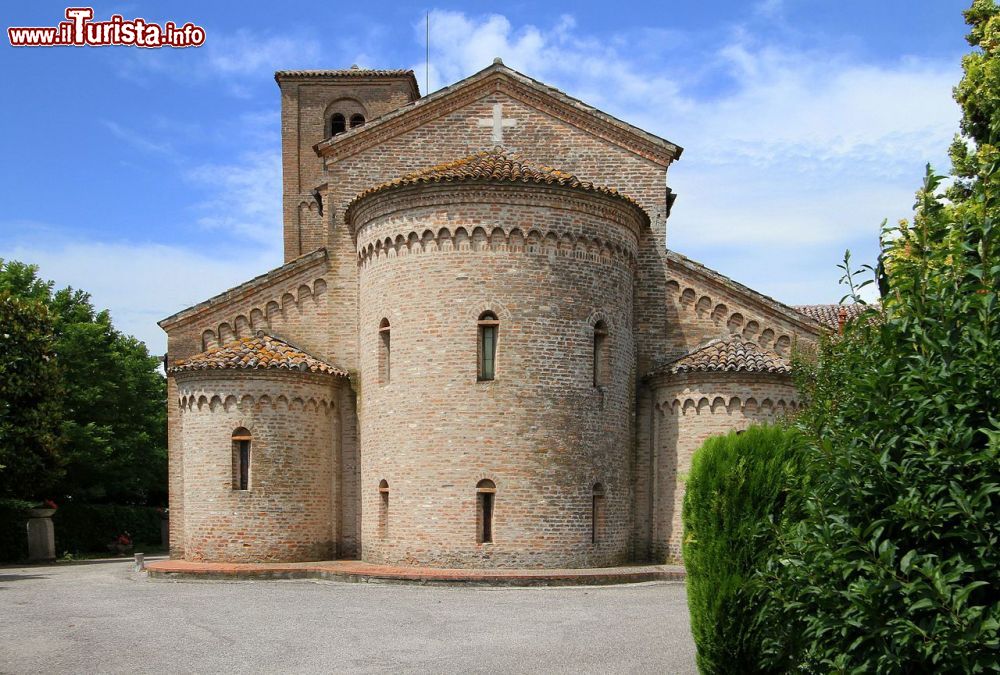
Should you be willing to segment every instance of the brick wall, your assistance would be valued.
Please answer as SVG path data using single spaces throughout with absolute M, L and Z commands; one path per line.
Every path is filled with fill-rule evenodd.
M 321 560 L 333 558 L 338 535 L 334 507 L 338 499 L 331 449 L 338 431 L 336 396 L 344 380 L 323 375 L 268 371 L 205 371 L 176 373 L 180 433 L 187 451 L 183 467 L 183 503 L 184 553 L 185 559 L 228 562 Z M 252 433 L 249 490 L 234 489 L 233 431 L 241 427 Z
M 453 566 L 598 566 L 624 562 L 628 557 L 631 500 L 630 469 L 635 363 L 631 305 L 640 213 L 617 200 L 560 189 L 498 185 L 484 187 L 456 185 L 381 193 L 357 211 L 360 255 L 361 448 L 362 558 L 375 562 Z M 477 382 L 477 318 L 488 309 L 500 319 L 495 381 Z M 476 484 L 486 478 L 497 484 L 493 544 L 477 544 Z M 609 325 L 612 375 L 607 387 L 595 388 L 592 380 L 593 327 L 599 319 Z M 602 542 L 591 543 L 592 489 L 599 482 L 605 487 L 606 519 Z M 390 324 L 390 380 L 381 386 L 378 377 L 379 324 L 386 317 Z M 380 482 L 389 484 L 389 515 L 384 533 L 379 531 Z
M 494 148 L 490 128 L 479 126 L 478 121 L 492 117 L 493 104 L 501 104 L 504 118 L 517 119 L 517 126 L 504 132 L 505 147 L 511 152 L 520 152 L 533 163 L 552 166 L 599 185 L 617 188 L 637 201 L 649 215 L 653 229 L 662 233 L 665 226 L 665 167 L 558 119 L 504 91 L 465 92 L 455 100 L 453 109 L 408 132 L 393 136 L 347 157 L 327 162 L 325 200 L 329 220 L 327 246 L 336 269 L 337 281 L 331 284 L 333 302 L 342 315 L 357 314 L 357 279 L 356 244 L 350 228 L 344 225 L 344 213 L 347 206 L 358 194 L 371 187 L 415 171 Z M 356 368 L 356 332 L 345 325 L 333 326 L 332 345 L 348 369 Z M 660 264 L 656 255 L 642 252 L 645 263 Z M 662 304 L 641 311 L 654 314 L 663 313 Z M 656 237 L 643 235 L 643 245 L 651 244 Z M 662 235 L 657 244 L 663 249 Z
M 641 492 L 651 502 L 643 509 L 650 514 L 649 549 L 654 560 L 680 559 L 683 533 L 681 518 L 685 478 L 690 469 L 693 453 L 711 436 L 746 427 L 752 423 L 773 421 L 795 411 L 798 406 L 798 395 L 790 378 L 784 375 L 743 373 L 694 373 L 658 378 L 649 383 L 643 413 L 638 420 L 649 440 L 650 452 L 644 454 L 637 475 L 650 485 Z M 646 543 L 640 539 L 641 548 Z
M 349 118 L 351 114 L 361 113 L 369 120 L 396 109 L 414 99 L 417 93 L 412 87 L 410 77 L 331 77 L 318 75 L 311 77 L 280 77 L 278 83 L 281 91 L 282 111 L 281 118 L 285 262 L 326 245 L 328 221 L 319 216 L 311 190 L 325 181 L 322 165 L 312 147 L 329 136 L 329 117 L 337 111 Z
M 742 289 L 720 275 L 699 265 L 678 259 L 674 253 L 665 257 L 666 280 L 662 304 L 668 313 L 667 346 L 660 354 L 660 360 L 686 353 L 712 339 L 734 333 L 788 358 L 794 345 L 804 348 L 815 344 L 819 325 L 792 309 L 747 289 Z

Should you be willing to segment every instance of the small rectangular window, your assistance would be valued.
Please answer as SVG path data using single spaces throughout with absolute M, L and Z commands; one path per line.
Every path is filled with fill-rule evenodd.
M 592 543 L 596 544 L 602 541 L 604 535 L 605 523 L 605 491 L 602 485 L 599 483 L 594 485 L 592 495 L 592 512 L 591 517 Z
M 385 538 L 388 533 L 389 505 L 389 487 L 387 481 L 384 479 L 380 481 L 378 490 L 380 495 L 379 520 L 378 523 L 378 533 L 380 538 Z
M 594 327 L 592 364 L 593 370 L 593 385 L 596 387 L 606 386 L 607 384 L 610 367 L 610 358 L 608 346 L 608 335 L 606 326 L 603 321 L 599 321 Z
M 477 542 L 482 543 L 493 543 L 493 520 L 496 486 L 492 480 L 484 479 L 477 484 Z
M 483 358 L 481 379 L 486 380 L 493 380 L 495 373 L 494 367 L 495 349 L 495 340 L 496 330 L 494 326 L 483 326 L 483 337 L 482 344 Z
M 251 437 L 243 430 L 239 430 L 233 436 L 233 485 L 233 489 L 238 490 L 245 491 L 249 489 L 250 468 L 251 456 Z
M 495 314 L 491 312 L 484 312 L 480 317 L 478 323 L 478 360 L 477 377 L 479 381 L 491 381 L 495 379 L 496 363 L 496 356 L 499 322 Z
M 379 328 L 379 355 L 378 359 L 379 379 L 379 385 L 385 385 L 389 383 L 391 378 L 391 334 L 390 325 L 387 319 L 383 319 Z
M 494 498 L 494 493 L 484 492 L 480 493 L 481 509 L 481 522 L 480 543 L 492 543 L 493 539 L 492 529 Z

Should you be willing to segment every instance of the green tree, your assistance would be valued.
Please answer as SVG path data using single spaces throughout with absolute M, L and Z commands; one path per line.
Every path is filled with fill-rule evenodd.
M 55 357 L 52 323 L 46 306 L 37 300 L 12 296 L 8 291 L 0 289 L 0 497 L 45 498 L 61 477 L 62 469 L 59 459 L 61 414 L 60 387 L 61 382 Z
M 998 146 L 994 140 L 997 122 L 1000 118 L 1000 11 L 993 0 L 975 0 L 964 15 L 970 29 L 967 40 L 976 49 L 964 57 L 962 62 L 964 77 L 954 91 L 955 97 L 962 109 L 960 133 L 956 135 L 950 149 L 954 181 L 948 192 L 949 199 L 959 214 L 972 209 L 982 216 L 981 206 L 973 199 L 974 185 L 993 173 L 989 168 L 998 158 Z
M 107 311 L 96 312 L 86 292 L 70 288 L 54 291 L 52 283 L 38 279 L 36 267 L 13 261 L 5 264 L 0 260 L 0 289 L 43 305 L 52 317 L 52 336 L 61 379 L 62 420 L 59 431 L 64 442 L 61 456 L 65 471 L 53 488 L 56 495 L 85 501 L 111 501 L 129 503 L 163 502 L 165 498 L 166 458 L 165 380 L 158 372 L 158 359 L 151 356 L 141 342 L 116 330 Z
M 815 364 L 799 363 L 801 389 L 811 399 L 800 420 L 811 440 L 809 489 L 805 492 L 806 518 L 788 532 L 781 549 L 769 559 L 761 578 L 773 591 L 765 611 L 769 637 L 766 647 L 772 664 L 792 663 L 809 672 L 995 672 L 1000 669 L 1000 333 L 998 227 L 1000 216 L 1000 171 L 996 151 L 1000 137 L 1000 79 L 996 53 L 1000 22 L 995 4 L 977 0 L 966 14 L 978 52 L 963 60 L 966 76 L 955 92 L 963 108 L 962 138 L 952 148 L 957 180 L 942 199 L 942 178 L 928 171 L 918 197 L 913 222 L 886 230 L 882 239 L 885 282 L 880 307 L 848 326 L 843 336 L 825 340 Z M 846 279 L 857 301 L 857 277 L 845 258 Z

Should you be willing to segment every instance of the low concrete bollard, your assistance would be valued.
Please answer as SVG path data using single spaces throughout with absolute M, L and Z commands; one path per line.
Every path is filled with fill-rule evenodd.
M 144 553 L 134 553 L 134 570 L 137 572 L 144 571 L 145 567 L 144 562 Z

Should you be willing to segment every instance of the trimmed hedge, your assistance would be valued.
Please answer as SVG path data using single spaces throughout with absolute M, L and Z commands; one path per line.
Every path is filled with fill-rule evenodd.
M 127 532 L 135 543 L 158 544 L 161 540 L 161 516 L 155 507 L 66 503 L 60 507 L 53 517 L 57 556 L 67 552 L 75 554 L 108 551 L 107 547 L 118 535 Z
M 751 426 L 746 431 L 710 438 L 694 455 L 683 506 L 684 539 L 683 554 L 687 577 L 687 591 L 692 631 L 697 648 L 697 663 L 701 673 L 742 673 L 769 672 L 761 667 L 762 628 L 760 624 L 759 607 L 767 589 L 755 580 L 755 571 L 776 546 L 778 527 L 784 520 L 800 518 L 801 503 L 790 489 L 802 483 L 804 441 L 799 431 L 783 426 Z

